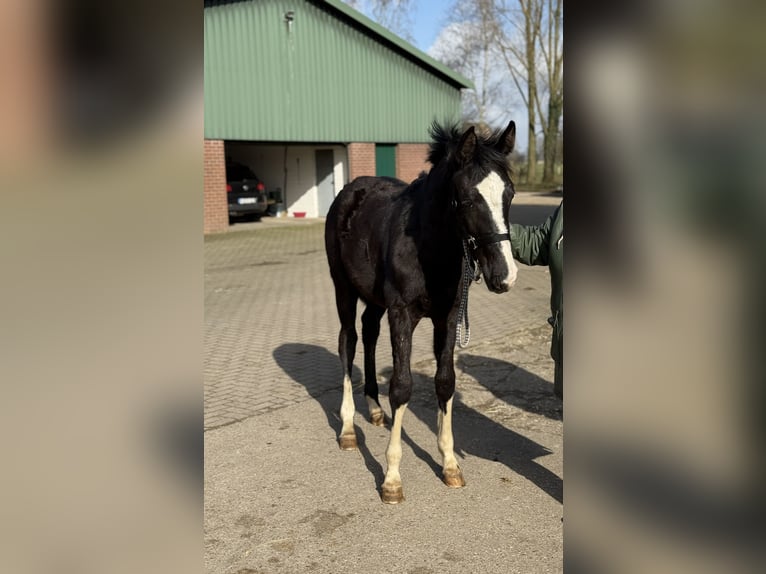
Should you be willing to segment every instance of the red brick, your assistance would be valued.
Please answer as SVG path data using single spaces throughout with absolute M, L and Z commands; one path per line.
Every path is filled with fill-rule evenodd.
M 408 183 L 416 179 L 422 171 L 428 172 L 432 166 L 427 162 L 428 144 L 409 144 L 401 143 L 397 145 L 396 156 L 396 177 Z
M 373 176 L 376 174 L 375 147 L 375 143 L 348 143 L 349 179 L 350 181 L 360 176 Z
M 224 142 L 220 140 L 209 140 L 205 139 L 204 146 L 204 234 L 226 231 L 228 227 L 228 210 L 226 192 L 226 179 Z

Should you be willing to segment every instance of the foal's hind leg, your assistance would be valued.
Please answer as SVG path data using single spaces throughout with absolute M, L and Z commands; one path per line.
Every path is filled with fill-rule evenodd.
M 341 282 L 336 282 L 336 303 L 341 324 L 341 329 L 339 335 L 338 351 L 342 365 L 344 375 L 343 382 L 343 397 L 340 412 L 342 423 L 342 427 L 339 438 L 339 447 L 344 450 L 352 450 L 357 448 L 357 441 L 353 422 L 355 410 L 351 377 L 356 346 L 358 338 L 355 327 L 356 315 L 356 309 L 358 297 L 351 288 L 345 289 Z
M 407 309 L 391 307 L 389 311 L 389 318 L 393 358 L 393 373 L 390 381 L 389 396 L 393 421 L 389 443 L 386 451 L 387 469 L 381 489 L 382 499 L 384 503 L 395 504 L 401 502 L 404 498 L 401 478 L 399 471 L 402 453 L 401 442 L 401 433 L 404 413 L 411 397 L 412 387 L 412 380 L 410 366 L 412 336 L 417 320 L 413 320 Z
M 362 315 L 362 335 L 364 350 L 364 361 L 365 383 L 364 392 L 368 405 L 371 423 L 376 426 L 384 426 L 384 413 L 380 405 L 378 393 L 378 387 L 375 360 L 376 345 L 380 331 L 380 321 L 386 309 L 369 303 Z
M 455 328 L 449 328 L 447 319 L 440 320 L 434 319 L 434 351 L 437 361 L 437 371 L 435 377 L 435 384 L 439 407 L 438 418 L 438 447 L 443 459 L 443 482 L 450 487 L 457 488 L 465 486 L 465 481 L 461 470 L 454 453 L 454 443 L 452 429 L 452 412 L 455 384 L 454 357 Z

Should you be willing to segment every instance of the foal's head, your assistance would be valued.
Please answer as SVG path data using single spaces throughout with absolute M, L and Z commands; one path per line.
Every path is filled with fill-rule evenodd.
M 456 126 L 445 128 L 437 124 L 432 125 L 431 134 L 433 140 L 428 158 L 434 167 L 441 166 L 446 170 L 448 192 L 462 233 L 472 246 L 472 256 L 478 260 L 487 285 L 491 291 L 499 293 L 507 291 L 516 280 L 517 268 L 512 256 L 510 244 L 508 214 L 514 191 L 508 158 L 515 144 L 515 124 L 512 120 L 504 130 L 498 130 L 488 136 L 477 134 L 474 127 L 470 127 L 461 135 Z

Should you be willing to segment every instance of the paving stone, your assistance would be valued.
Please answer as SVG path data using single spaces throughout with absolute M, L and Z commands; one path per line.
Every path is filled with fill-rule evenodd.
M 339 322 L 335 307 L 334 291 L 324 250 L 324 220 L 308 220 L 291 225 L 264 221 L 238 231 L 207 237 L 205 241 L 205 342 L 204 373 L 205 395 L 205 429 L 214 428 L 315 397 L 326 392 L 337 392 L 340 403 L 342 373 L 337 351 Z M 546 322 L 550 287 L 547 268 L 520 266 L 517 283 L 507 294 L 491 294 L 483 284 L 474 284 L 470 289 L 469 312 L 472 343 L 503 338 L 520 328 L 540 326 Z M 415 330 L 412 353 L 413 363 L 432 357 L 432 327 L 426 318 Z M 379 380 L 390 372 L 392 363 L 387 317 L 383 317 L 376 355 Z M 355 358 L 355 381 L 360 381 L 363 356 L 361 336 Z M 361 335 L 361 311 L 361 302 L 357 314 L 357 329 Z M 471 352 L 471 346 L 464 351 L 457 349 L 457 355 Z M 548 202 L 548 212 L 558 203 Z

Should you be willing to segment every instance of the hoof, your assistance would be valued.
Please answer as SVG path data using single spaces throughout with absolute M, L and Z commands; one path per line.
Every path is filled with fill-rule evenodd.
M 357 440 L 355 434 L 350 434 L 348 435 L 341 435 L 339 438 L 339 445 L 342 450 L 357 450 Z
M 381 488 L 381 498 L 384 503 L 389 504 L 398 504 L 404 500 L 403 490 L 401 485 L 397 486 L 389 486 L 384 484 Z
M 464 487 L 466 483 L 463 477 L 461 469 L 449 469 L 444 471 L 443 476 L 443 481 L 448 487 L 453 488 L 459 488 Z
M 383 411 L 378 411 L 372 413 L 370 417 L 370 421 L 372 425 L 380 427 L 385 427 L 385 416 Z

